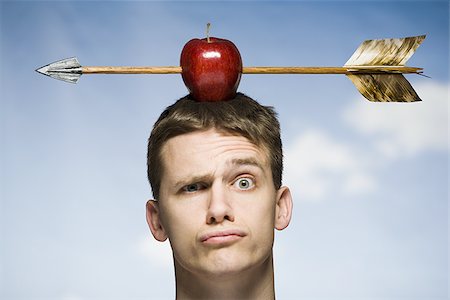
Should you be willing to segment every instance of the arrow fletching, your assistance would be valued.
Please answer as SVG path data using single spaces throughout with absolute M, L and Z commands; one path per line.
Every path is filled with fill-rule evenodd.
M 421 101 L 421 100 L 411 85 L 402 74 L 365 74 L 363 75 L 347 75 L 354 84 L 360 93 L 368 100 L 374 102 L 410 102 Z
M 78 61 L 76 57 L 72 57 L 55 62 L 42 67 L 36 70 L 38 72 L 47 76 L 60 80 L 71 83 L 77 83 L 77 82 L 82 74 L 82 67 Z
M 357 49 L 344 66 L 350 70 L 354 67 L 373 66 L 404 66 L 407 61 L 427 36 L 423 35 L 421 36 L 393 39 L 366 40 Z M 402 74 L 388 73 L 390 74 L 351 74 L 347 75 L 362 95 L 371 102 L 412 102 L 421 100 L 411 85 Z

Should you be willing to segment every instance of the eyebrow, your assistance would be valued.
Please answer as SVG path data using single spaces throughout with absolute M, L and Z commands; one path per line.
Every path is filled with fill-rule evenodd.
M 254 166 L 264 171 L 263 165 L 257 160 L 255 158 L 251 157 L 247 158 L 239 158 L 230 160 L 230 161 L 226 163 L 229 164 L 236 166 Z
M 213 176 L 211 175 L 202 175 L 198 176 L 195 176 L 182 179 L 178 181 L 172 186 L 177 190 L 185 186 L 190 184 L 204 182 L 204 183 L 209 182 L 210 182 L 213 180 Z

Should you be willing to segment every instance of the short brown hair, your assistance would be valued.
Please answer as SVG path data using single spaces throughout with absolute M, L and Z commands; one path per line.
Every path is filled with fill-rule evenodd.
M 173 137 L 197 131 L 207 130 L 213 128 L 230 134 L 243 136 L 256 145 L 264 148 L 268 156 L 271 168 L 273 181 L 276 189 L 281 188 L 283 162 L 282 145 L 280 134 L 280 127 L 276 113 L 272 107 L 260 105 L 257 101 L 241 93 L 237 93 L 236 97 L 228 101 L 210 102 L 197 102 L 188 95 L 178 100 L 171 106 L 167 107 L 156 122 L 149 138 L 147 158 L 147 174 L 155 199 L 159 199 L 159 194 L 162 175 L 164 171 L 161 150 L 166 141 Z

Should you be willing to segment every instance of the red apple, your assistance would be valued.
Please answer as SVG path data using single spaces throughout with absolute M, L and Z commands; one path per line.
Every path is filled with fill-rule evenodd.
M 229 40 L 212 37 L 201 39 L 193 39 L 186 43 L 182 50 L 180 62 L 182 70 L 182 77 L 184 82 L 194 99 L 198 101 L 223 101 L 231 99 L 235 96 L 240 81 L 242 70 L 242 62 L 240 54 L 236 46 Z

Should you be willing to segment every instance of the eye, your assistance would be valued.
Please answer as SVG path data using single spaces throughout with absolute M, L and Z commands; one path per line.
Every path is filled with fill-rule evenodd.
M 182 189 L 183 191 L 188 193 L 192 193 L 196 192 L 200 190 L 205 187 L 202 184 L 198 183 L 193 183 L 195 184 L 190 184 L 183 187 Z
M 245 177 L 237 179 L 234 183 L 234 186 L 241 190 L 248 190 L 254 187 L 254 183 L 253 179 Z

